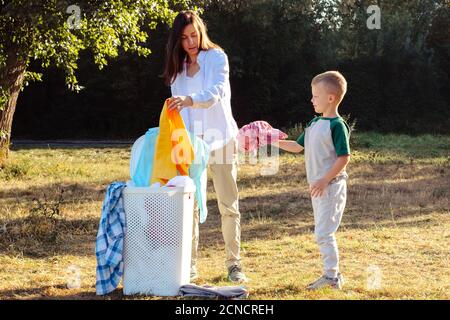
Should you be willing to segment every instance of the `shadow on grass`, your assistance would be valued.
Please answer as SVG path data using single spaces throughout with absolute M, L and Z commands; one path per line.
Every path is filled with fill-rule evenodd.
M 241 238 L 244 242 L 259 240 L 276 240 L 285 237 L 289 237 L 307 234 L 314 236 L 314 223 L 311 211 L 311 216 L 306 218 L 298 216 L 292 217 L 283 217 L 283 222 L 276 221 L 272 220 L 269 222 L 254 223 L 250 226 L 245 224 L 242 225 L 242 231 Z M 434 223 L 432 219 L 422 212 L 421 214 L 415 214 L 415 221 L 393 221 L 388 217 L 383 221 L 350 222 L 345 222 L 345 216 L 340 227 L 341 232 L 349 230 L 377 230 L 381 228 L 399 228 L 422 227 L 429 226 Z M 199 246 L 200 250 L 212 247 L 224 247 L 220 226 L 216 228 L 206 228 L 200 231 L 200 237 Z M 299 225 L 299 222 L 303 222 L 304 225 Z
M 7 200 L 15 202 L 22 203 L 25 201 L 32 201 L 34 198 L 50 200 L 57 200 L 60 196 L 61 190 L 64 191 L 62 196 L 64 202 L 75 203 L 80 203 L 89 202 L 93 200 L 100 200 L 104 197 L 108 183 L 104 185 L 94 184 L 66 183 L 53 183 L 35 187 L 37 186 L 32 186 L 26 189 L 20 188 L 13 188 L 6 191 L 4 190 L 0 190 L 0 200 L 4 201 Z
M 0 254 L 7 254 L 15 256 L 19 254 L 32 259 L 38 259 L 61 255 L 95 256 L 95 241 L 99 223 L 99 219 L 95 218 L 70 220 L 58 217 L 42 216 L 34 215 L 1 222 L 2 230 L 0 230 Z
M 442 185 L 446 183 L 444 177 L 392 183 L 382 195 L 382 185 L 371 185 L 371 190 L 366 183 L 354 184 L 349 189 L 349 197 L 340 230 L 359 229 L 368 230 L 384 227 L 404 228 L 425 226 L 436 222 L 428 216 L 431 212 L 444 213 L 448 208 L 448 191 L 442 191 Z M 19 251 L 29 258 L 38 258 L 64 254 L 70 254 L 83 256 L 90 255 L 94 258 L 95 241 L 100 215 L 100 211 L 97 218 L 75 219 L 77 220 L 59 219 L 55 222 L 51 220 L 47 230 L 40 230 L 47 224 L 40 222 L 33 224 L 28 217 L 11 220 L 2 220 L 3 230 L 0 230 L 0 255 Z M 309 196 L 300 192 L 285 192 L 272 195 L 245 197 L 240 200 L 242 235 L 242 241 L 277 239 L 286 236 L 292 236 L 304 234 L 313 234 L 314 226 L 312 210 Z M 216 200 L 212 199 L 208 201 L 208 220 L 200 226 L 200 249 L 223 246 L 223 240 L 221 230 L 221 219 Z M 77 201 L 80 194 L 89 194 L 99 201 L 104 195 L 104 190 L 91 186 L 75 185 L 71 186 L 74 193 L 68 197 L 69 201 Z M 423 205 L 414 198 L 415 194 L 408 191 L 421 188 L 423 186 L 429 186 L 428 193 L 424 196 L 428 202 Z M 371 205 L 364 207 L 358 200 L 356 191 L 367 192 L 366 199 Z M 405 203 L 391 203 L 391 196 L 396 193 L 404 195 Z M 30 191 L 30 196 L 48 189 L 44 187 Z M 61 185 L 55 184 L 50 187 L 57 189 Z M 436 188 L 441 188 L 439 192 L 434 192 Z
M 429 217 L 430 213 L 446 214 L 450 208 L 448 200 L 449 191 L 442 186 L 448 186 L 448 181 L 445 175 L 433 178 L 426 178 L 413 181 L 404 181 L 390 184 L 383 191 L 383 185 L 368 185 L 364 183 L 354 184 L 349 188 L 347 203 L 340 230 L 358 229 L 367 230 L 376 229 L 382 227 L 403 228 L 427 226 L 437 222 Z M 242 240 L 247 241 L 269 239 L 278 239 L 285 236 L 291 236 L 314 233 L 314 223 L 312 207 L 309 195 L 299 192 L 280 193 L 273 195 L 247 197 L 240 199 L 240 205 L 242 230 Z M 205 224 L 200 226 L 200 248 L 207 248 L 211 246 L 223 246 L 220 217 L 215 201 L 208 201 L 208 219 Z M 358 201 L 359 193 L 364 193 L 366 205 Z M 418 196 L 418 190 L 426 190 L 422 196 Z

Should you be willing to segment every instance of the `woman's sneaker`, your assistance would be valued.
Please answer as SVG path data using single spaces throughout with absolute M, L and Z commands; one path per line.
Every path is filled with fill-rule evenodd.
M 228 270 L 228 277 L 229 281 L 233 282 L 242 283 L 248 282 L 248 280 L 244 273 L 242 271 L 241 267 L 240 267 L 236 265 L 232 265 Z
M 316 290 L 327 287 L 330 287 L 334 289 L 338 289 L 338 290 L 342 289 L 343 282 L 343 278 L 340 272 L 336 278 L 331 278 L 324 275 L 312 283 L 308 285 L 306 289 L 309 290 Z

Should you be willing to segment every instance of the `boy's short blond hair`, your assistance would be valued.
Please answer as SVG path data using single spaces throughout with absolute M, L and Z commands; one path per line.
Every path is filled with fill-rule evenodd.
M 347 81 L 341 73 L 337 71 L 328 71 L 314 77 L 310 85 L 315 85 L 319 83 L 324 83 L 329 93 L 336 96 L 339 104 L 342 100 L 347 90 Z

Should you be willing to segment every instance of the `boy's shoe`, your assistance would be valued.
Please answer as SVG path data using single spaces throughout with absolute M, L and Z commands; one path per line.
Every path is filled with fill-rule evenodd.
M 232 282 L 243 283 L 248 282 L 248 280 L 244 273 L 242 272 L 242 268 L 236 265 L 232 265 L 228 270 L 228 280 Z
M 195 266 L 191 266 L 190 277 L 190 282 L 193 282 L 198 279 L 199 275 L 198 277 L 198 272 L 196 266 L 194 265 Z
M 339 275 L 335 278 L 331 278 L 324 275 L 312 283 L 308 285 L 306 289 L 309 290 L 316 290 L 321 289 L 326 287 L 330 287 L 334 289 L 338 289 L 338 290 L 342 289 L 343 279 L 342 274 L 337 274 Z

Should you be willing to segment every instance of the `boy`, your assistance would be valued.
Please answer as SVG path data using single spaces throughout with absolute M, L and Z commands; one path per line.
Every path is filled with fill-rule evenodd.
M 329 71 L 318 75 L 312 81 L 312 102 L 315 112 L 323 115 L 312 119 L 305 129 L 304 133 L 295 141 L 291 140 L 282 140 L 273 144 L 286 151 L 298 153 L 305 149 L 305 161 L 307 176 L 314 214 L 316 240 L 320 248 L 323 262 L 323 276 L 307 286 L 307 290 L 315 290 L 325 287 L 330 287 L 338 289 L 342 288 L 343 280 L 338 267 L 339 257 L 335 234 L 339 226 L 346 203 L 346 181 L 347 177 L 346 168 L 350 158 L 349 137 L 349 127 L 338 113 L 338 108 L 347 90 L 347 82 L 340 72 Z

